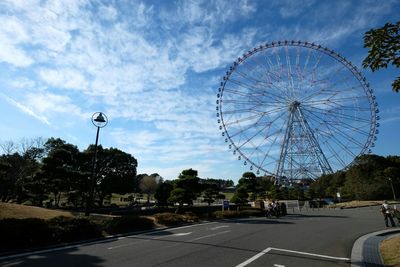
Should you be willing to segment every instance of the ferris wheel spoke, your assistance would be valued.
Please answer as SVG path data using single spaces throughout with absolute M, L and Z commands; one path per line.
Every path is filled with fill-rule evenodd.
M 258 84 L 262 84 L 270 86 L 271 83 L 272 84 L 271 80 L 270 82 L 266 82 L 262 79 L 264 75 L 261 75 L 260 73 L 261 78 L 260 76 L 261 79 L 258 78 L 251 75 L 256 73 L 253 71 L 252 70 L 251 74 L 246 74 L 241 71 L 238 70 L 237 73 L 243 78 L 250 81 L 255 83 Z M 267 72 L 269 71 L 267 70 L 266 70 Z
M 256 122 L 251 124 L 247 127 L 229 137 L 233 137 L 236 136 L 241 133 L 257 125 L 259 122 L 265 115 L 270 114 L 273 112 L 275 113 L 276 112 L 280 110 L 278 109 L 277 109 L 270 112 L 264 112 L 256 116 L 252 116 L 245 118 L 241 119 L 243 120 L 238 120 L 231 122 L 226 123 L 226 125 L 240 124 L 244 120 L 252 120 L 258 118 Z M 280 116 L 282 116 L 282 114 L 278 116 L 277 115 L 275 119 L 270 121 L 268 124 L 271 125 L 275 122 L 275 120 L 279 119 Z
M 336 161 L 340 162 L 342 167 L 345 167 L 346 165 L 345 161 L 339 156 L 336 150 L 332 148 L 332 147 L 329 143 L 325 143 L 325 144 L 328 149 L 332 154 L 331 158 L 332 157 L 333 157 L 337 160 Z
M 227 126 L 231 126 L 236 124 L 241 125 L 239 124 L 247 121 L 252 120 L 261 116 L 258 114 L 256 115 L 249 116 L 241 119 L 240 119 L 232 121 L 224 122 L 224 125 Z
M 329 96 L 329 98 L 325 98 L 320 100 L 311 100 L 301 103 L 305 103 L 306 105 L 317 104 L 325 104 L 328 102 L 344 102 L 352 100 L 367 100 L 367 98 L 363 96 L 353 96 L 349 97 L 331 98 L 338 94 L 336 94 L 334 95 Z M 336 93 L 340 93 L 339 91 Z M 365 108 L 368 110 L 370 109 Z
M 261 114 L 258 114 L 250 116 L 235 120 L 231 121 L 224 122 L 225 126 L 232 126 L 236 124 L 239 125 L 244 122 L 253 120 L 259 118 L 261 118 L 265 115 Z
M 247 140 L 238 146 L 238 149 L 242 148 L 245 145 L 250 142 L 251 142 L 252 139 L 256 137 L 264 130 L 268 127 L 268 124 L 266 124 L 266 125 L 251 136 L 252 137 L 247 138 Z M 250 127 L 245 130 L 247 130 L 252 127 Z M 242 132 L 246 131 L 244 130 L 245 131 L 240 131 Z M 256 122 L 255 124 L 257 124 Z
M 251 100 L 240 100 L 232 99 L 228 99 L 223 101 L 224 104 L 234 104 L 243 105 L 250 104 L 254 104 L 254 101 L 256 101 L 260 103 L 261 104 L 262 102 L 261 101 L 253 100 L 249 101 Z
M 352 156 L 353 157 L 357 156 L 349 149 L 348 148 L 347 146 L 343 144 L 340 140 L 333 136 L 331 140 L 339 147 L 340 147 L 342 152 L 345 151 L 346 151 L 346 154 L 348 154 Z M 337 148 L 335 151 L 338 151 Z M 334 152 L 336 153 L 338 152 Z
M 232 83 L 237 85 L 240 87 L 247 89 L 251 92 L 253 92 L 256 94 L 261 94 L 265 92 L 261 90 L 260 89 L 260 88 L 246 84 L 246 83 L 234 79 L 230 79 Z M 277 94 L 272 94 L 274 93 L 270 92 L 267 94 L 277 101 L 284 101 L 285 99 L 281 96 Z M 244 96 L 249 96 L 249 93 L 246 93 L 242 92 L 240 93 L 246 95 Z M 236 91 L 239 92 L 241 91 Z
M 320 116 L 319 116 L 314 112 L 315 113 L 310 113 L 306 111 L 303 112 L 306 114 L 307 114 L 307 118 L 311 119 L 313 121 L 317 123 L 315 124 L 322 124 L 321 122 L 323 122 L 323 124 L 333 124 L 331 125 L 338 124 L 348 127 L 348 128 L 352 129 L 357 132 L 362 133 L 366 135 L 370 134 L 369 133 L 361 130 L 363 125 L 365 124 L 367 126 L 368 124 L 364 122 L 358 120 L 357 118 L 352 120 L 352 121 L 356 121 L 361 123 L 360 125 L 354 126 L 347 123 L 346 122 L 345 120 L 337 120 L 335 115 L 331 118 L 333 119 L 331 121 L 329 117 L 328 118 L 324 118 Z
M 262 158 L 261 164 L 263 167 L 265 160 L 268 158 L 266 157 L 271 157 L 270 154 L 270 153 L 272 149 L 275 145 L 277 141 L 279 135 L 277 134 L 273 134 L 269 136 L 275 136 L 275 137 L 270 146 L 269 147 L 269 148 L 264 155 L 263 160 Z M 269 137 L 265 137 L 266 140 Z
M 262 64 L 258 59 L 259 58 L 254 58 L 255 63 L 262 68 L 263 72 L 261 75 L 261 77 L 265 76 L 268 77 L 268 81 L 267 84 L 272 84 L 272 80 L 270 75 L 269 74 L 269 69 L 264 65 L 266 64 Z
M 294 83 L 292 75 L 292 71 L 291 67 L 290 58 L 289 52 L 287 47 L 285 47 L 285 53 L 287 69 L 288 84 L 290 88 L 291 92 L 291 93 L 294 97 Z
M 348 135 L 343 134 L 343 132 L 341 131 L 335 130 L 334 133 L 343 137 L 349 141 L 354 141 L 352 142 L 358 145 L 358 146 L 362 146 L 363 145 L 352 137 Z M 339 145 L 342 146 L 343 149 L 347 151 L 355 157 L 354 152 L 349 149 L 347 145 L 343 144 L 341 140 L 340 142 L 340 139 L 335 136 L 337 135 L 332 135 L 332 140 L 336 140 L 337 144 L 341 144 Z M 328 127 L 329 128 L 331 128 L 329 124 Z
M 333 107 L 330 109 L 322 109 L 315 107 L 313 107 L 309 109 L 307 108 L 302 108 L 305 110 L 310 113 L 315 112 L 321 114 L 325 116 L 331 116 L 337 119 L 341 119 L 356 120 L 359 122 L 370 123 L 370 120 L 359 117 L 355 117 L 354 115 L 349 115 L 341 113 L 339 109 L 339 111 L 336 111 L 335 107 Z M 355 111 L 357 110 L 351 109 L 351 111 Z

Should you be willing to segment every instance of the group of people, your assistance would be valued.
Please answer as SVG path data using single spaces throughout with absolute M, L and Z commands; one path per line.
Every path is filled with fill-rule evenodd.
M 267 204 L 265 208 L 265 216 L 268 218 L 284 216 L 287 214 L 287 210 L 286 205 L 284 202 L 280 203 L 277 201 L 272 201 Z
M 381 213 L 383 214 L 386 227 L 389 227 L 389 221 L 392 227 L 395 227 L 396 225 L 394 219 L 395 218 L 397 219 L 399 224 L 400 224 L 400 212 L 397 208 L 396 206 L 391 207 L 386 200 L 384 202 L 381 207 Z

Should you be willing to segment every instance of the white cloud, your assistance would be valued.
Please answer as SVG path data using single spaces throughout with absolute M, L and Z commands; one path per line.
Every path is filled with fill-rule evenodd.
M 3 94 L 0 94 L 0 96 L 6 100 L 9 103 L 16 107 L 23 112 L 36 119 L 40 121 L 45 124 L 50 125 L 50 123 L 46 117 L 38 114 L 33 111 L 32 109 L 25 105 L 16 101 L 13 99 Z
M 153 132 L 147 130 L 143 130 L 136 132 L 128 132 L 123 129 L 119 128 L 112 131 L 111 135 L 118 144 L 130 145 L 134 145 L 139 149 L 147 148 L 148 147 L 154 145 L 154 143 L 160 140 L 165 138 L 160 135 L 159 133 Z
M 88 115 L 83 113 L 79 107 L 74 104 L 72 99 L 67 96 L 48 93 L 28 93 L 26 101 L 25 106 L 30 107 L 29 108 L 39 114 L 49 114 L 56 115 L 56 113 L 67 114 L 70 116 L 75 116 L 79 118 L 85 118 L 89 117 Z
M 56 87 L 60 88 L 75 89 L 85 90 L 87 88 L 88 84 L 83 75 L 79 72 L 75 70 L 70 68 L 64 69 L 56 69 L 58 70 L 50 69 L 41 69 L 39 72 L 41 79 L 50 85 Z
M 109 21 L 113 21 L 117 19 L 118 13 L 118 12 L 114 7 L 110 6 L 100 6 L 99 11 L 98 13 L 100 18 Z

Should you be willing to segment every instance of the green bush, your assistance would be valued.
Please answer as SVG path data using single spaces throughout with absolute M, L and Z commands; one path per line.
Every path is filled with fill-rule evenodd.
M 114 217 L 112 220 L 105 222 L 104 229 L 107 233 L 111 234 L 122 233 L 130 232 L 140 230 L 150 229 L 154 228 L 154 224 L 152 220 L 148 218 L 142 217 L 140 217 L 136 215 L 128 215 L 126 216 L 118 217 Z
M 165 212 L 167 213 L 163 213 L 155 214 L 154 216 L 156 223 L 167 226 L 174 226 L 183 224 L 190 223 L 198 221 L 198 217 L 194 214 L 189 212 L 185 213 L 185 215 L 173 213 L 169 213 Z
M 35 218 L 19 219 L 11 218 L 8 218 L 0 220 L 0 235 L 2 242 L 0 242 L 0 250 L 27 249 L 27 248 L 38 247 L 54 243 L 54 241 L 50 230 L 45 220 Z
M 97 224 L 93 222 L 86 218 L 75 218 L 60 216 L 52 219 L 48 220 L 48 225 L 51 230 L 53 237 L 56 242 L 70 242 L 88 239 L 101 237 L 102 235 L 101 227 Z

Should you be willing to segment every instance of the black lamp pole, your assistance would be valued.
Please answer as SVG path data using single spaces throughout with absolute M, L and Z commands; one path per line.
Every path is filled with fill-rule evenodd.
M 393 195 L 393 200 L 396 200 L 395 190 L 394 189 L 393 182 L 391 177 L 388 177 L 388 179 L 390 182 Z
M 92 207 L 94 196 L 95 185 L 96 181 L 95 176 L 96 178 L 96 170 L 97 154 L 97 150 L 99 135 L 100 128 L 101 128 L 105 127 L 108 122 L 108 120 L 104 113 L 100 112 L 97 112 L 92 115 L 92 122 L 97 128 L 97 129 L 94 152 L 92 168 L 89 187 L 89 194 L 87 199 L 86 206 L 85 216 L 89 216 L 90 215 L 90 211 Z

